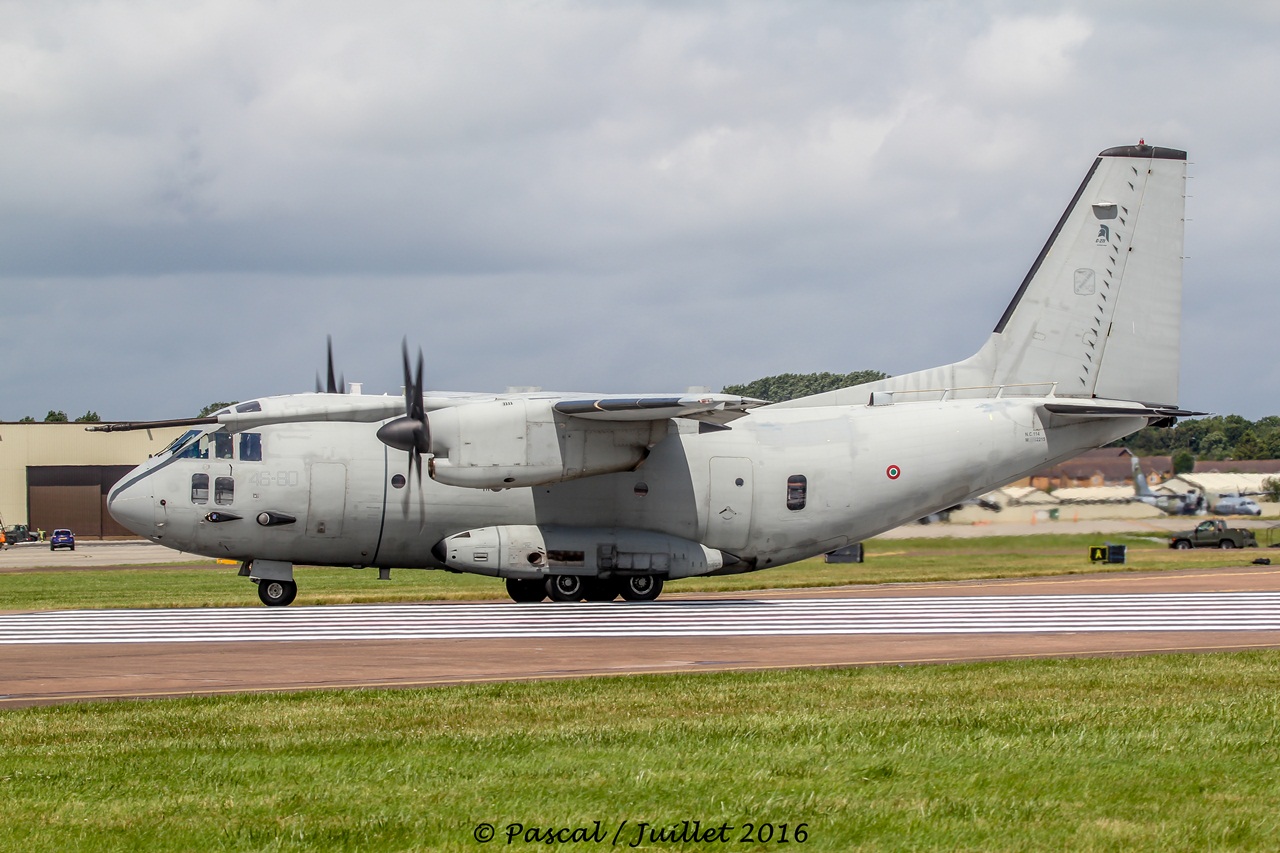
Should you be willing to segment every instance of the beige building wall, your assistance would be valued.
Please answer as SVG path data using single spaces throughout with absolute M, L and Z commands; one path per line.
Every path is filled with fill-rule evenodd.
M 87 432 L 84 424 L 18 423 L 0 423 L 0 514 L 6 526 L 28 522 L 27 468 L 40 466 L 137 465 L 163 448 L 188 428 L 179 427 L 111 433 Z

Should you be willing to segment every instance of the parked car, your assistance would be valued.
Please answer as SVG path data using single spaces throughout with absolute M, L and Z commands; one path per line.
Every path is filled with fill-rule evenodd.
M 55 529 L 50 538 L 50 550 L 54 551 L 64 547 L 74 551 L 75 549 L 75 538 L 73 533 L 68 529 Z
M 1223 515 L 1244 515 L 1261 516 L 1261 508 L 1253 499 L 1236 495 L 1223 495 L 1211 510 L 1216 514 Z

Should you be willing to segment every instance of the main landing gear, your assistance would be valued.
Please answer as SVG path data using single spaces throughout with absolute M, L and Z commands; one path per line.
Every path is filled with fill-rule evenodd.
M 297 594 L 297 587 L 296 582 L 292 581 L 261 579 L 258 584 L 258 594 L 261 601 L 266 605 L 272 607 L 280 607 L 289 605 L 295 598 Z
M 581 601 L 602 602 L 611 601 L 620 596 L 627 601 L 650 601 L 659 597 L 664 584 L 663 578 L 651 575 L 646 575 L 623 578 L 605 579 L 568 575 L 556 575 L 544 580 L 506 579 L 506 587 L 508 594 L 513 601 L 523 603 L 540 602 L 547 598 L 560 602 Z

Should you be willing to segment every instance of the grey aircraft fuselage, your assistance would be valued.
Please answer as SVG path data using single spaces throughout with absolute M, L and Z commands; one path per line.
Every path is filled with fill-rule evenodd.
M 723 429 L 705 430 L 695 421 L 674 420 L 637 470 L 533 487 L 496 490 L 458 487 L 406 478 L 407 457 L 376 439 L 377 424 L 319 422 L 261 426 L 261 459 L 246 460 L 218 457 L 210 446 L 203 458 L 156 456 L 146 490 L 112 498 L 112 512 L 136 529 L 154 525 L 153 539 L 186 551 L 235 560 L 275 560 L 309 565 L 446 568 L 430 551 L 434 543 L 472 528 L 519 525 L 638 529 L 670 534 L 738 557 L 725 568 L 738 571 L 780 565 L 827 552 L 988 491 L 991 487 L 1141 428 L 1147 420 L 1137 417 L 1056 425 L 1040 409 L 1041 398 L 1014 398 L 757 411 Z M 267 526 L 248 523 L 264 511 L 292 516 L 295 523 Z M 192 498 L 192 477 L 207 475 L 206 488 Z M 208 520 L 210 511 L 242 516 L 227 523 Z M 217 493 L 217 478 L 232 478 L 233 488 Z

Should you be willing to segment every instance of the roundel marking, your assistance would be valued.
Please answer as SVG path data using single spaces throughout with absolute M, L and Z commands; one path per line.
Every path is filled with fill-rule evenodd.
M 901 468 L 897 465 L 890 465 L 886 470 L 886 476 L 891 480 L 897 480 L 901 474 Z

